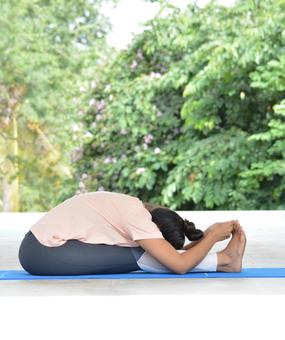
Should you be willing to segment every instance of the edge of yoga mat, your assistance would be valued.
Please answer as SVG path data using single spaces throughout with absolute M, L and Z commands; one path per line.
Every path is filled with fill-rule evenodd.
M 117 274 L 104 274 L 82 275 L 49 276 L 36 275 L 32 275 L 24 270 L 0 270 L 0 280 L 52 280 L 85 279 L 141 279 L 182 278 L 285 278 L 285 268 L 243 268 L 241 272 L 237 273 L 231 272 L 232 273 L 218 272 L 192 272 L 184 274 L 166 273 L 163 274 L 159 273 L 149 273 L 142 271 L 134 271 L 129 273 Z

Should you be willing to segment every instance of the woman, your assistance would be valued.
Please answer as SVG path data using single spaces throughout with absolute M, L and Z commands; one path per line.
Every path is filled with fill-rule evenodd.
M 49 211 L 38 221 L 31 228 L 26 234 L 20 245 L 18 257 L 23 268 L 32 275 L 76 275 L 110 273 L 124 273 L 139 270 L 182 274 L 191 271 L 240 271 L 245 244 L 245 234 L 237 221 L 231 221 L 213 224 L 204 233 L 200 230 L 196 229 L 193 223 L 183 219 L 175 212 L 167 208 L 142 202 L 139 198 L 121 193 L 104 191 L 97 191 L 78 194 L 64 201 Z M 229 238 L 232 233 L 232 239 L 227 248 L 220 252 L 210 254 L 209 251 L 216 242 Z M 185 236 L 194 242 L 183 248 Z

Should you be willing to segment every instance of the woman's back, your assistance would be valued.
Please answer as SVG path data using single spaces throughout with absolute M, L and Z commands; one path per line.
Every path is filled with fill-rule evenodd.
M 136 197 L 121 193 L 105 191 L 96 191 L 75 195 L 61 203 L 49 211 L 38 221 L 31 227 L 31 231 L 42 244 L 50 247 L 63 245 L 68 239 L 76 239 L 83 242 L 96 244 L 101 243 L 105 244 L 132 247 L 139 247 L 134 239 L 149 238 L 164 238 L 156 224 L 151 221 L 151 215 L 144 206 L 141 200 Z

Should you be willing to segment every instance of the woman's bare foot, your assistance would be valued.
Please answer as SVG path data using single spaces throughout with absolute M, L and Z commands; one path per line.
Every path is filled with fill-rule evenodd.
M 242 261 L 246 244 L 246 236 L 244 231 L 241 226 L 237 223 L 237 229 L 236 227 L 232 234 L 233 235 L 230 241 L 225 249 L 217 253 L 218 257 L 218 262 L 217 271 L 228 272 L 240 272 L 242 268 Z

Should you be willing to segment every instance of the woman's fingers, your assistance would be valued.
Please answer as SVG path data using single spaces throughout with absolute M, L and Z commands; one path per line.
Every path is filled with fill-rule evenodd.
M 235 220 L 236 222 L 237 229 L 236 229 L 240 234 L 243 230 L 243 229 L 238 220 Z
M 237 220 L 233 220 L 233 230 L 231 231 L 238 232 L 239 232 L 240 228 L 240 226 Z
M 239 228 L 237 221 L 238 220 L 233 220 L 233 231 L 237 231 Z

